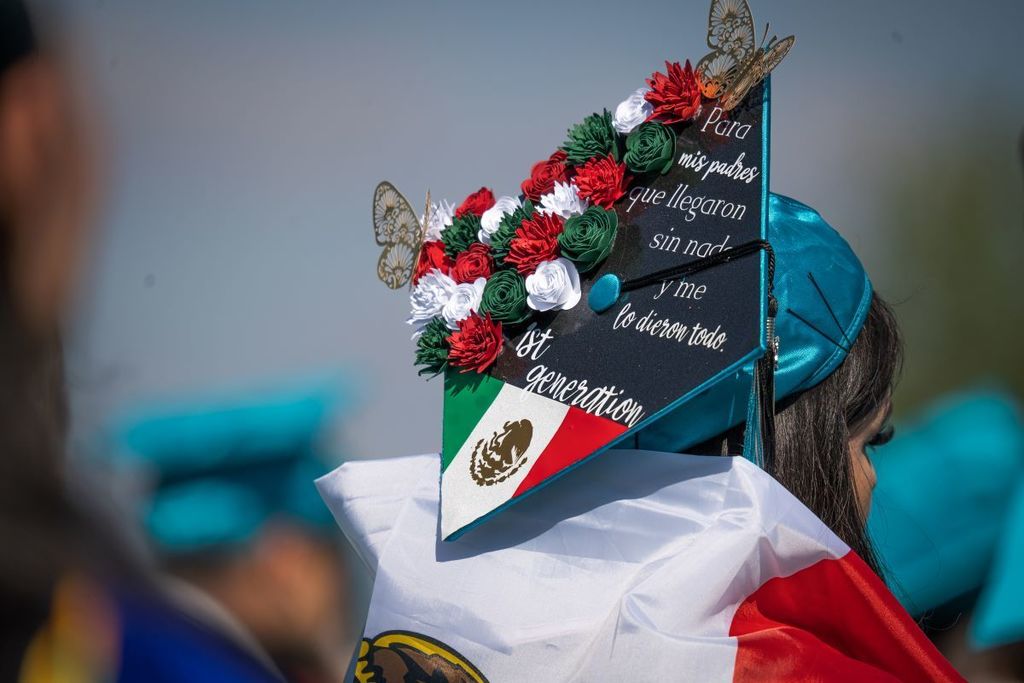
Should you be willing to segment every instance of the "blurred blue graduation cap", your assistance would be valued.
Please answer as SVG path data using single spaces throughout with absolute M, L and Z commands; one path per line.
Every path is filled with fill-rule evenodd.
M 293 381 L 271 392 L 248 392 L 160 405 L 119 419 L 111 433 L 117 465 L 142 474 L 151 485 L 144 503 L 143 523 L 162 555 L 177 555 L 223 548 L 245 543 L 270 519 L 288 519 L 306 527 L 330 529 L 331 520 L 312 483 L 331 467 L 323 440 L 331 421 L 348 403 L 348 392 L 339 372 L 309 380 Z
M 898 430 L 896 437 L 873 459 L 879 478 L 868 526 L 893 591 L 910 613 L 919 615 L 956 598 L 984 587 L 972 621 L 972 636 L 978 645 L 987 646 L 1024 639 L 1024 490 L 1024 426 L 1017 403 L 1009 396 L 996 392 L 974 392 L 947 397 L 928 411 L 921 419 Z
M 1001 532 L 992 568 L 975 610 L 971 626 L 971 636 L 977 645 L 985 647 L 1024 641 L 1024 478 L 1018 478 L 1014 495 Z

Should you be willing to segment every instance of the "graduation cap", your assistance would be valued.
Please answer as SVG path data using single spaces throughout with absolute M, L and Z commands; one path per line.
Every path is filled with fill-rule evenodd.
M 520 195 L 497 198 L 484 187 L 457 206 L 429 203 L 422 219 L 390 183 L 379 184 L 374 197 L 374 234 L 383 249 L 377 275 L 395 289 L 411 279 L 412 323 L 417 331 L 417 365 L 444 374 L 443 443 L 441 453 L 441 537 L 449 540 L 605 450 L 621 444 L 666 450 L 686 448 L 748 420 L 746 455 L 758 462 L 770 461 L 774 441 L 773 420 L 777 378 L 783 396 L 814 385 L 840 363 L 865 318 L 871 297 L 870 283 L 846 243 L 808 206 L 769 193 L 770 71 L 792 47 L 793 37 L 757 43 L 747 3 L 712 2 L 707 43 L 713 50 L 694 69 L 671 62 L 614 110 L 593 114 L 572 128 L 560 150 L 535 166 Z
M 974 643 L 984 648 L 1024 639 L 1024 595 L 1018 578 L 1024 561 L 1024 423 L 1019 402 L 1008 394 L 991 390 L 974 390 L 944 397 L 912 422 L 900 426 L 875 466 L 879 476 L 867 527 L 893 591 L 911 615 L 920 616 L 954 600 L 981 592 L 972 616 L 971 633 Z
M 322 441 L 326 427 L 347 399 L 337 375 L 309 381 L 293 382 L 269 392 L 203 397 L 137 410 L 117 421 L 110 433 L 120 468 L 138 473 L 150 484 L 141 510 L 146 530 L 164 555 L 180 555 L 245 544 L 271 518 L 287 518 L 308 528 L 327 527 L 330 521 L 311 482 L 328 470 Z
M 768 352 L 769 253 L 763 250 L 767 219 L 768 91 L 766 83 L 730 114 L 729 127 L 734 134 L 720 134 L 709 120 L 722 115 L 722 110 L 708 105 L 702 115 L 676 128 L 670 167 L 665 173 L 636 178 L 610 211 L 592 207 L 586 209 L 618 226 L 608 258 L 581 279 L 578 305 L 533 316 L 527 326 L 512 331 L 501 353 L 486 373 L 464 372 L 450 365 L 445 371 L 444 424 L 442 454 L 442 536 L 451 537 L 604 450 L 635 435 L 710 386 L 746 367 Z M 748 177 L 742 181 L 708 169 L 722 162 L 744 167 Z M 715 264 L 689 275 L 682 266 Z

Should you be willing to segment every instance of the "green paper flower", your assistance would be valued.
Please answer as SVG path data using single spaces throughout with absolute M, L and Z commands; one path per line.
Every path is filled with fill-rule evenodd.
M 429 374 L 434 377 L 444 371 L 448 362 L 448 339 L 451 331 L 441 318 L 434 318 L 424 328 L 417 342 L 417 347 L 414 364 L 418 366 L 424 366 L 419 370 L 418 375 Z
M 461 253 L 467 250 L 471 244 L 477 241 L 478 232 L 481 227 L 481 218 L 473 213 L 467 213 L 454 219 L 453 223 L 442 231 L 441 239 L 445 246 L 445 254 L 453 261 Z
M 568 162 L 574 165 L 581 165 L 593 157 L 602 156 L 609 154 L 617 161 L 619 157 L 616 133 L 612 125 L 612 114 L 605 109 L 602 114 L 592 114 L 568 131 L 568 136 L 561 148 L 566 152 Z
M 626 139 L 626 152 L 623 159 L 630 171 L 639 174 L 653 172 L 663 174 L 667 172 L 673 164 L 676 140 L 675 134 L 670 127 L 656 122 L 646 122 L 637 127 Z
M 488 280 L 483 291 L 480 308 L 481 313 L 490 313 L 492 319 L 510 325 L 521 323 L 530 317 L 531 312 L 527 304 L 527 293 L 523 277 L 514 270 L 500 270 L 492 275 Z
M 534 206 L 530 200 L 524 200 L 523 205 L 501 219 L 498 230 L 491 237 L 492 252 L 497 262 L 502 263 L 509 250 L 509 244 L 523 220 L 531 218 L 534 212 Z
M 591 206 L 582 214 L 568 219 L 558 239 L 562 255 L 575 263 L 579 272 L 584 273 L 591 271 L 609 255 L 617 233 L 617 214 L 613 211 L 604 209 L 598 206 Z

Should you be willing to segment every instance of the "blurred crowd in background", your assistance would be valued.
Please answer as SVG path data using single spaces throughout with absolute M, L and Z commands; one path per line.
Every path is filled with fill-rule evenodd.
M 486 177 L 493 187 L 518 188 L 520 172 L 560 141 L 563 122 L 617 101 L 662 61 L 702 55 L 703 25 L 681 23 L 703 9 L 660 1 L 624 11 L 619 3 L 479 7 L 474 4 L 272 3 L 42 2 L 30 5 L 36 31 L 27 31 L 17 2 L 0 0 L 0 229 L 0 368 L 4 382 L 0 540 L 4 544 L 3 601 L 17 618 L 4 635 L 2 680 L 128 680 L 179 651 L 204 672 L 248 670 L 296 681 L 341 681 L 360 631 L 366 584 L 312 483 L 343 460 L 437 450 L 440 440 L 440 386 L 419 380 L 410 365 L 404 299 L 376 283 L 369 200 L 376 181 L 387 177 L 415 198 L 424 190 L 456 200 Z M 870 525 L 896 595 L 970 680 L 1024 680 L 1024 452 L 1021 272 L 1024 237 L 1024 82 L 1013 46 L 1024 23 L 1024 6 L 1006 2 L 765 4 L 754 7 L 798 43 L 774 79 L 772 190 L 813 202 L 861 254 L 877 288 L 893 302 L 907 338 L 906 367 L 896 398 L 897 438 L 876 456 L 879 485 Z

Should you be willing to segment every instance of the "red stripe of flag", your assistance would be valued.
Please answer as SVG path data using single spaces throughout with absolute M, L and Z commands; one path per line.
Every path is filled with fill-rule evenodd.
M 536 462 L 514 493 L 513 498 L 520 495 L 589 455 L 626 431 L 626 427 L 606 418 L 595 416 L 577 407 L 570 407 L 554 436 L 541 453 Z
M 771 579 L 743 601 L 733 619 L 729 634 L 739 639 L 733 681 L 828 681 L 858 683 L 881 681 L 960 681 L 964 680 L 942 656 L 870 568 L 852 551 L 837 560 L 822 560 L 787 577 Z

